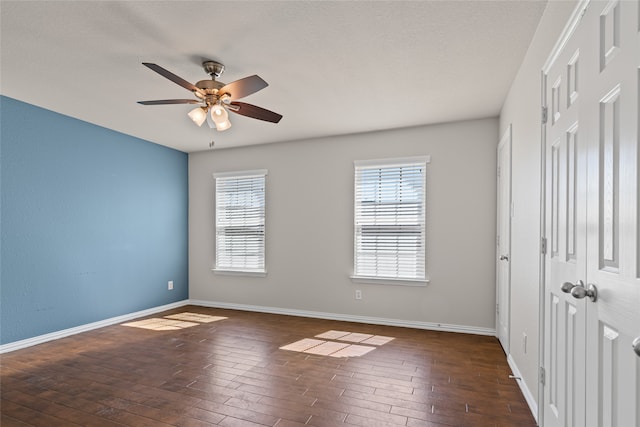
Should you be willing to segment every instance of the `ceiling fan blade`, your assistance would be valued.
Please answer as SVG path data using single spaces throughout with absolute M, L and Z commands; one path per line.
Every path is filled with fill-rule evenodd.
M 170 99 L 166 100 L 160 100 L 142 101 L 138 101 L 139 104 L 146 105 L 157 105 L 180 104 L 198 104 L 201 102 L 200 101 L 192 99 Z
M 229 104 L 230 106 L 229 110 L 238 114 L 257 119 L 265 121 L 274 123 L 278 123 L 283 116 L 279 114 L 274 112 L 254 105 L 241 102 L 233 102 Z
M 176 75 L 156 64 L 152 63 L 141 63 L 144 65 L 166 78 L 188 90 L 189 90 L 195 93 L 196 92 L 204 96 L 205 94 L 203 91 L 191 83 Z
M 225 94 L 229 95 L 232 100 L 243 98 L 256 92 L 268 86 L 268 83 L 258 76 L 256 74 L 248 77 L 234 81 L 222 87 L 219 92 L 221 96 Z

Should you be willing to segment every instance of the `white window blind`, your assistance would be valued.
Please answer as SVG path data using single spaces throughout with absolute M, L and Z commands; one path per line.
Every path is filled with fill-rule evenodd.
M 214 174 L 216 186 L 216 270 L 248 272 L 265 272 L 265 179 L 266 171 L 258 171 L 233 174 Z
M 425 281 L 425 170 L 428 157 L 418 160 L 399 162 L 355 162 L 355 261 L 354 276 L 358 278 L 380 278 Z

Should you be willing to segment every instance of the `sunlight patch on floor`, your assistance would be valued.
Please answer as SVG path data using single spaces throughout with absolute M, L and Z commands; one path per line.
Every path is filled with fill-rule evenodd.
M 210 323 L 216 321 L 227 319 L 227 317 L 213 316 L 197 313 L 186 312 L 165 316 L 162 318 L 152 318 L 120 324 L 123 326 L 133 327 L 152 330 L 160 331 L 177 330 L 197 326 L 203 323 Z
M 351 344 L 335 353 L 330 356 L 337 357 L 359 357 L 364 355 L 377 348 L 375 347 L 366 346 Z
M 332 330 L 316 335 L 315 338 L 305 338 L 296 342 L 280 347 L 281 350 L 286 350 L 318 355 L 322 355 L 334 357 L 358 357 L 368 353 L 376 348 L 389 342 L 395 338 L 391 337 L 381 336 L 375 335 Z
M 339 340 L 340 338 L 350 334 L 350 333 L 351 332 L 330 330 L 321 334 L 316 335 L 317 338 L 330 339 L 335 340 Z
M 325 341 L 306 338 L 290 344 L 279 348 L 279 349 L 301 352 L 303 352 L 313 347 L 323 344 Z
M 198 323 L 188 322 L 168 319 L 160 318 L 150 318 L 148 319 L 121 324 L 124 326 L 135 327 L 145 329 L 161 331 L 185 329 L 186 328 L 199 325 Z
M 326 341 L 321 344 L 315 347 L 310 348 L 304 351 L 305 353 L 321 355 L 332 355 L 340 350 L 344 349 L 344 348 L 349 346 L 350 344 L 334 342 Z
M 365 340 L 360 343 L 378 346 L 384 345 L 394 339 L 393 337 L 379 336 L 372 336 L 372 337 Z
M 164 316 L 164 318 L 188 321 L 192 321 L 202 323 L 208 323 L 216 321 L 221 320 L 227 319 L 227 317 L 213 316 L 197 313 L 183 312 L 185 313 L 180 313 L 172 315 Z

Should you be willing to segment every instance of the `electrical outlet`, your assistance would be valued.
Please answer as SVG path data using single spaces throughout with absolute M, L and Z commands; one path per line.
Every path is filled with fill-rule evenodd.
M 527 352 L 527 337 L 526 333 L 523 333 L 522 340 L 522 346 L 523 354 L 526 354 Z
M 362 298 L 362 291 L 360 290 L 355 290 L 355 299 L 357 300 L 361 300 Z
M 174 286 L 174 285 L 173 281 L 168 281 L 168 290 L 173 290 Z

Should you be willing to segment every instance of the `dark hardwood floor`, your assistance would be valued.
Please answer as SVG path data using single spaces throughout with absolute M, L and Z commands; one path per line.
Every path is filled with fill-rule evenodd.
M 107 327 L 1 355 L 1 423 L 3 427 L 32 425 L 37 426 L 251 426 L 536 426 L 535 422 L 506 362 L 505 356 L 496 338 L 237 311 L 188 306 L 151 316 L 151 320 Z M 172 315 L 186 312 L 205 315 Z

